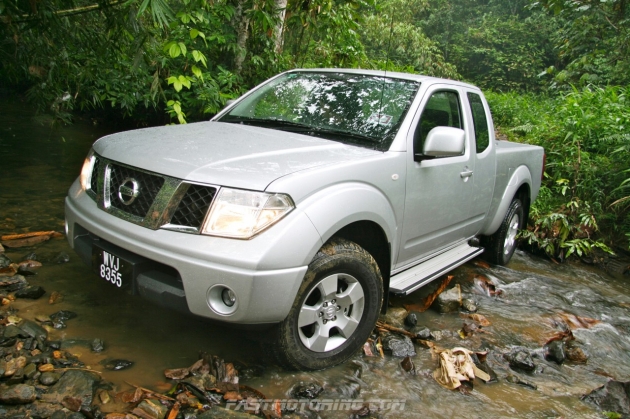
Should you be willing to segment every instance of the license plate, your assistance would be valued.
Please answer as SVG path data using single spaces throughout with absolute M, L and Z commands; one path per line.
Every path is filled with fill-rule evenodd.
M 94 246 L 93 251 L 93 265 L 96 270 L 96 272 L 101 278 L 119 288 L 131 283 L 132 279 L 133 265 L 129 262 L 110 252 Z

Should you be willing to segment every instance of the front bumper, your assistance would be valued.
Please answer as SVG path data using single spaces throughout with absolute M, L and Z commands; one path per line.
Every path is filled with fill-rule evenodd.
M 86 263 L 91 263 L 94 243 L 134 263 L 134 290 L 142 296 L 167 307 L 187 311 L 197 315 L 225 322 L 249 324 L 280 322 L 286 317 L 293 303 L 309 263 L 316 251 L 322 246 L 321 237 L 306 215 L 297 209 L 271 228 L 250 240 L 239 240 L 184 233 L 166 230 L 152 230 L 120 219 L 97 208 L 96 203 L 82 189 L 79 182 L 75 180 L 66 199 L 67 238 L 70 244 Z M 237 294 L 237 305 L 231 313 L 217 311 L 212 289 L 219 285 L 227 286 Z

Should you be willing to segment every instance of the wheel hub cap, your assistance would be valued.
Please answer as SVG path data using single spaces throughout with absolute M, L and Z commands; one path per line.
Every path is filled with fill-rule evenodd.
M 358 326 L 364 311 L 365 298 L 362 286 L 353 276 L 346 274 L 334 274 L 320 280 L 307 296 L 300 310 L 297 327 L 300 340 L 305 347 L 314 352 L 325 352 L 333 350 L 343 344 L 354 332 Z

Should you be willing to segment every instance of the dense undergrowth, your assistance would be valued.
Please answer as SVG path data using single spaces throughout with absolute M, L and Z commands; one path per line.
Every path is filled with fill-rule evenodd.
M 608 251 L 614 244 L 626 246 L 630 233 L 630 161 L 628 154 L 630 147 L 630 89 L 621 87 L 598 87 L 591 85 L 547 96 L 530 94 L 487 93 L 497 130 L 511 140 L 539 145 L 545 148 L 547 162 L 544 180 L 540 193 L 532 208 L 530 227 L 520 235 L 526 242 L 561 260 L 573 254 L 580 256 L 587 254 L 595 247 Z

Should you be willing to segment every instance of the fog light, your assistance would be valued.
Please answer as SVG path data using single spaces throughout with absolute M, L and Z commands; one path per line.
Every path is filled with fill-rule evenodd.
M 222 300 L 225 305 L 229 307 L 233 307 L 236 302 L 236 296 L 234 292 L 230 289 L 226 288 L 224 288 L 221 294 Z

